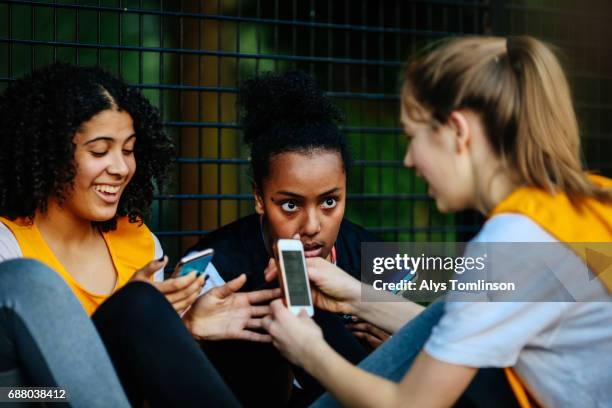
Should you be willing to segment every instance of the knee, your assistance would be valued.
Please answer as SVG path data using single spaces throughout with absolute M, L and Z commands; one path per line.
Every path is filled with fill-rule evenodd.
M 0 290 L 4 293 L 10 293 L 15 294 L 25 290 L 31 295 L 35 295 L 39 293 L 52 293 L 58 295 L 70 290 L 62 278 L 53 270 L 44 264 L 36 260 L 32 259 L 21 258 L 5 261 L 0 263 Z
M 168 309 L 175 313 L 171 306 L 165 298 L 163 294 L 150 284 L 145 282 L 130 282 L 112 296 L 121 307 L 121 312 L 127 320 L 136 321 L 140 319 L 145 319 L 153 315 L 158 315 Z

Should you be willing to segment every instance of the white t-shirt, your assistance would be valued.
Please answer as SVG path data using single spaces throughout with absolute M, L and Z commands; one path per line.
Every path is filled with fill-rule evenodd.
M 16 239 L 12 232 L 4 223 L 0 222 L 0 262 L 11 259 L 24 257 Z M 152 234 L 155 250 L 154 259 L 158 259 L 164 254 L 160 243 L 157 237 L 153 234 Z M 163 268 L 154 273 L 154 281 L 163 281 L 164 277 Z
M 532 394 L 545 406 L 612 407 L 612 301 L 604 302 L 446 302 L 444 314 L 425 346 L 426 353 L 438 360 L 453 364 L 475 367 L 513 367 Z M 473 241 L 478 242 L 559 242 L 526 216 L 515 214 L 500 214 L 490 219 Z M 596 295 L 610 298 L 601 282 L 597 280 L 593 290 L 602 292 Z

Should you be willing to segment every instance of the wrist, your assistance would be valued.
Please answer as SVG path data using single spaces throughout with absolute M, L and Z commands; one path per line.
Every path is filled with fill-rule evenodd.
M 317 371 L 325 371 L 325 367 L 330 351 L 333 355 L 334 351 L 321 336 L 317 341 L 310 343 L 309 347 L 306 348 L 302 354 L 303 358 L 301 364 L 305 371 L 310 372 L 316 379 L 318 375 Z
M 363 313 L 364 305 L 362 301 L 362 290 L 364 290 L 364 284 L 358 281 L 357 283 L 351 292 L 346 302 L 344 302 L 345 308 L 344 314 L 354 315 L 360 318 L 362 313 Z
M 192 313 L 188 312 L 183 315 L 182 318 L 183 322 L 185 325 L 187 329 L 194 339 L 198 341 L 204 340 L 204 336 L 203 336 L 198 329 L 198 326 L 194 320 L 193 317 Z
M 201 340 L 199 336 L 195 333 L 194 328 L 193 319 L 192 321 L 191 313 L 187 312 L 180 318 L 187 329 L 187 330 L 195 340 Z

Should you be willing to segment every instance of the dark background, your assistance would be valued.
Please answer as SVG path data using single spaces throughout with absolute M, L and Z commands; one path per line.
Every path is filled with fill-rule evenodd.
M 585 160 L 589 168 L 612 176 L 612 54 L 609 2 L 565 0 L 513 1 L 300 0 L 188 0 L 0 1 L 0 91 L 8 82 L 56 59 L 84 65 L 99 64 L 142 89 L 161 112 L 179 153 L 169 191 L 157 195 L 149 225 L 157 234 L 173 260 L 201 234 L 253 211 L 246 150 L 242 143 L 236 115 L 236 83 L 260 71 L 281 71 L 298 68 L 311 72 L 345 112 L 347 119 L 343 126 L 357 160 L 349 179 L 348 217 L 388 240 L 411 241 L 461 241 L 469 239 L 482 223 L 482 217 L 470 212 L 446 216 L 437 212 L 434 204 L 426 195 L 426 187 L 412 171 L 401 167 L 405 144 L 398 121 L 398 97 L 400 71 L 404 61 L 428 43 L 450 36 L 470 34 L 530 34 L 559 46 L 571 84 L 583 136 Z

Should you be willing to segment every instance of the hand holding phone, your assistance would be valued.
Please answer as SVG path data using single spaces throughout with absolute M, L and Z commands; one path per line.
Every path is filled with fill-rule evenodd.
M 203 274 L 206 269 L 212 260 L 214 253 L 214 249 L 205 249 L 205 250 L 193 252 L 183 257 L 178 263 L 175 268 L 175 272 L 176 276 L 180 277 L 188 274 L 195 270 L 198 277 Z
M 297 315 L 301 309 L 305 309 L 309 316 L 313 316 L 314 311 L 312 303 L 310 287 L 304 254 L 303 246 L 300 240 L 290 239 L 280 239 L 277 243 L 277 249 L 280 268 L 280 285 L 283 291 L 286 306 L 295 314 Z

